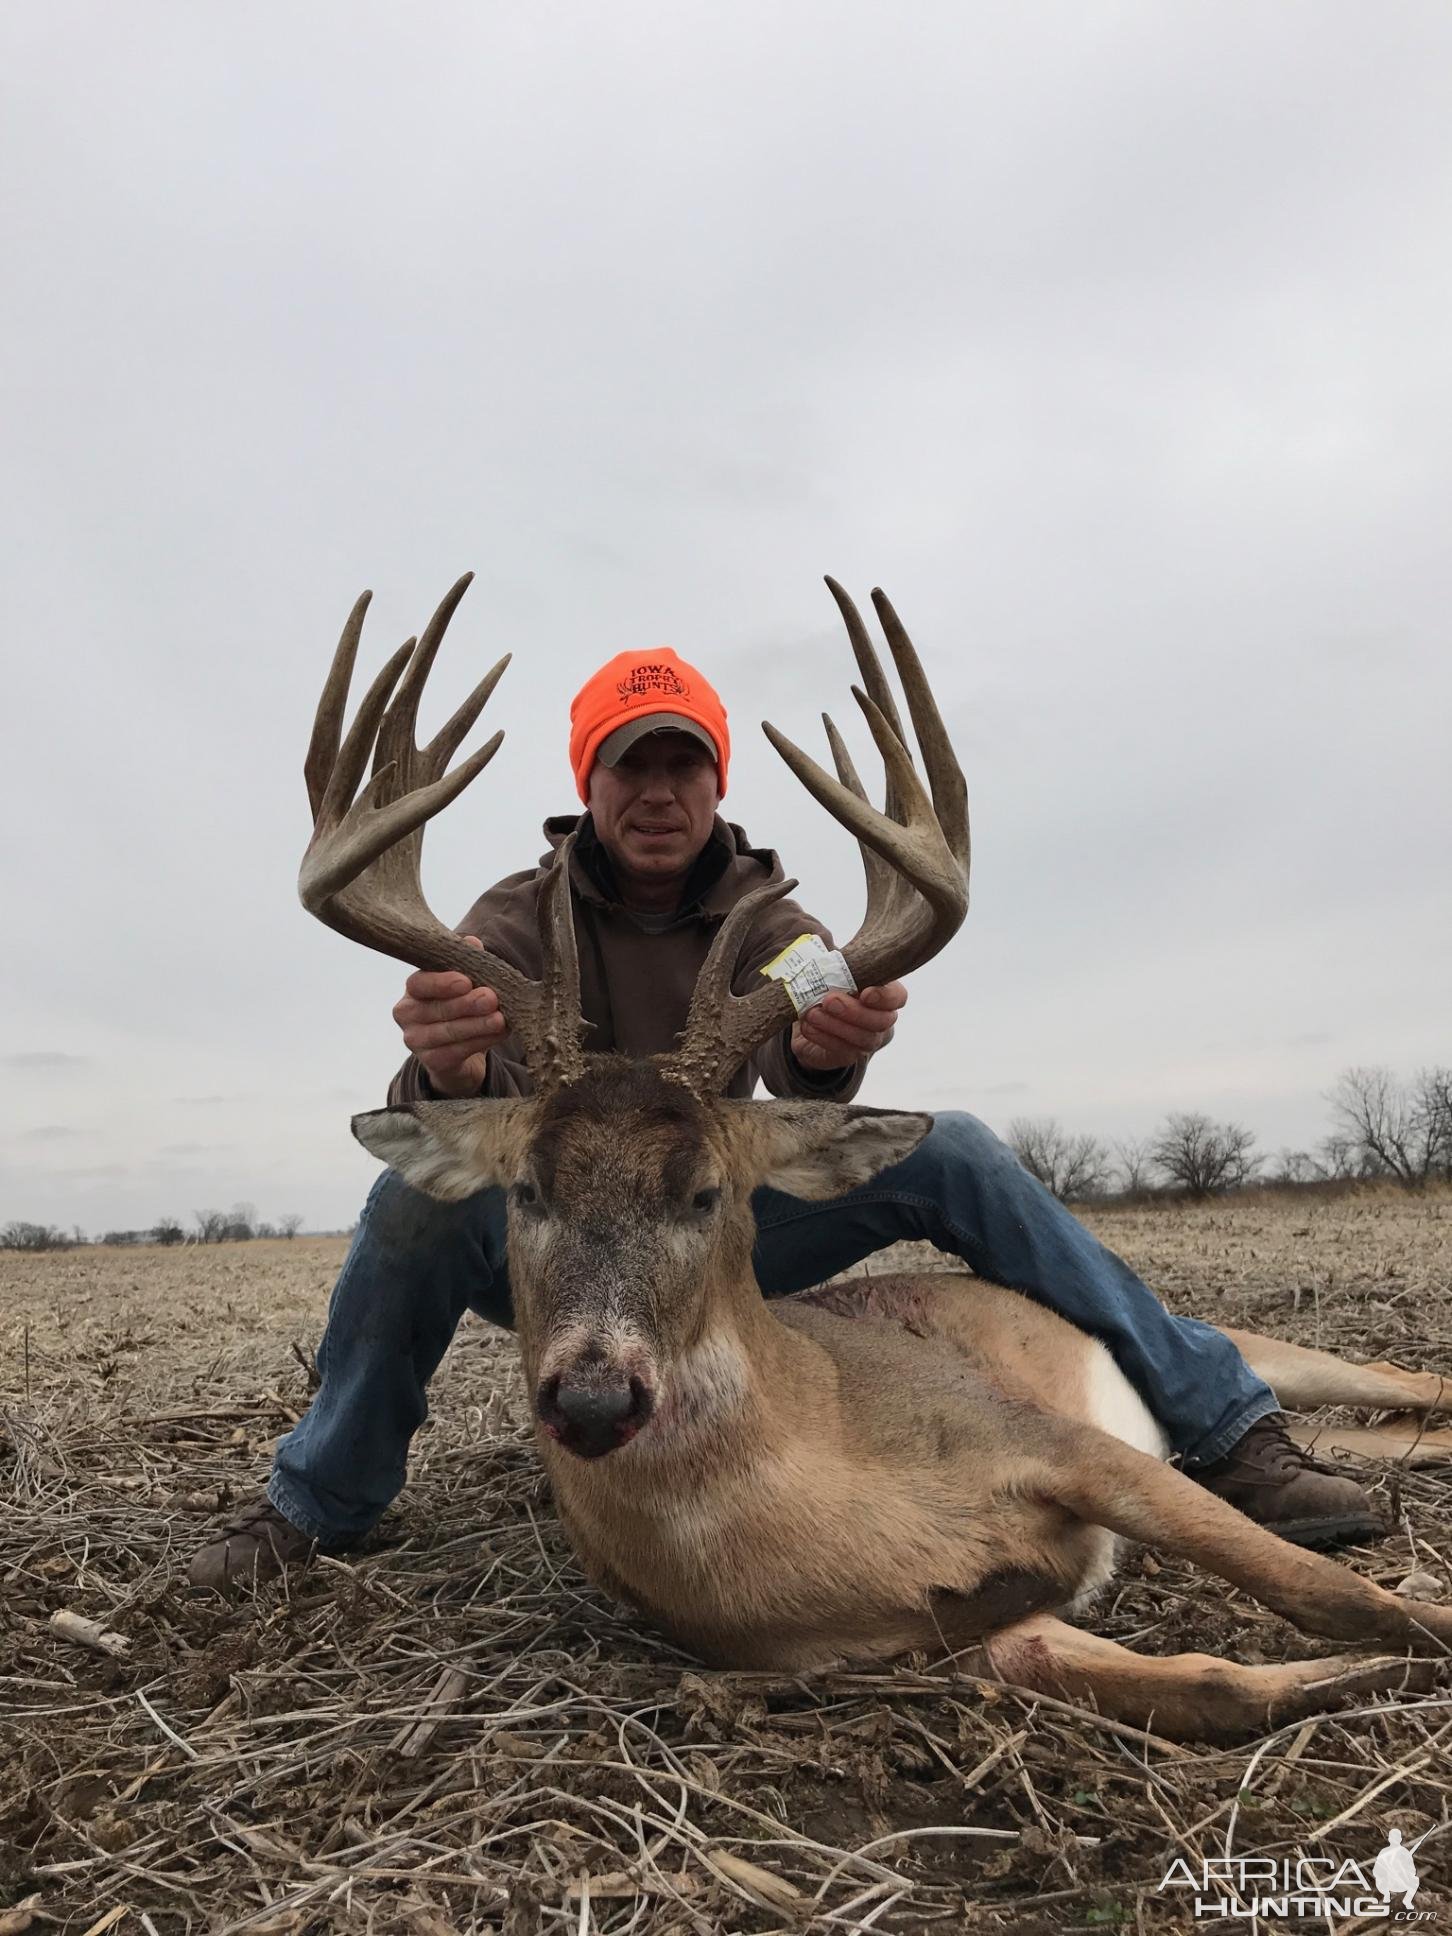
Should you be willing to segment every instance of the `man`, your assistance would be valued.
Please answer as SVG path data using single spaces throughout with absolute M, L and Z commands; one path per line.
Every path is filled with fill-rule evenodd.
M 1376 1535 L 1380 1517 L 1357 1485 L 1311 1464 L 1288 1439 L 1272 1394 L 1218 1331 L 1168 1314 L 1131 1269 L 1097 1242 L 975 1117 L 943 1113 L 915 1153 L 862 1188 L 827 1203 L 807 1203 L 764 1188 L 755 1198 L 757 1279 L 768 1297 L 806 1289 L 897 1240 L 926 1237 L 988 1279 L 1019 1288 L 1103 1340 L 1156 1414 L 1187 1471 L 1288 1540 L 1320 1546 Z M 672 652 L 620 653 L 589 681 L 573 702 L 570 760 L 585 812 L 546 823 L 552 847 L 578 828 L 571 879 L 588 1047 L 643 1057 L 671 1049 L 712 937 L 730 907 L 752 888 L 783 877 L 779 861 L 718 816 L 731 754 L 726 712 L 709 681 Z M 409 1440 L 426 1415 L 426 1387 L 467 1307 L 501 1324 L 511 1324 L 503 1190 L 489 1189 L 459 1205 L 433 1202 L 387 1171 L 372 1191 L 335 1290 L 318 1360 L 322 1383 L 305 1418 L 279 1445 L 268 1494 L 215 1536 L 191 1564 L 191 1583 L 221 1590 L 306 1559 L 315 1546 L 344 1550 L 366 1535 L 404 1484 Z M 411 1055 L 392 1083 L 389 1101 L 529 1093 L 530 1077 L 496 993 L 457 973 L 416 971 L 392 1013 Z M 867 1060 L 890 1043 L 908 991 L 897 983 L 827 997 L 766 1046 L 733 1080 L 729 1093 L 746 1097 L 760 1080 L 773 1093 L 848 1101 L 859 1088 Z M 534 978 L 540 969 L 535 892 L 545 861 L 490 888 L 459 927 Z M 793 902 L 782 898 L 760 911 L 737 972 L 738 990 L 805 930 L 831 937 Z

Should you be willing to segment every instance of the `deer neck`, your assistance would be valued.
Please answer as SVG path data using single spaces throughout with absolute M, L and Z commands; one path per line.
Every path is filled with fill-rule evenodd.
M 760 1443 L 779 1436 L 778 1426 L 799 1410 L 804 1384 L 814 1387 L 825 1382 L 825 1357 L 817 1348 L 778 1321 L 762 1294 L 748 1261 L 742 1273 L 732 1274 L 713 1286 L 703 1305 L 701 1326 L 693 1340 L 671 1369 L 671 1388 L 685 1399 L 697 1391 L 708 1394 L 720 1368 L 730 1363 L 741 1397 L 739 1407 L 719 1406 L 722 1431 L 749 1430 Z
M 828 1355 L 815 1342 L 780 1323 L 772 1314 L 751 1271 L 748 1251 L 738 1269 L 714 1274 L 702 1292 L 698 1324 L 665 1365 L 655 1412 L 647 1429 L 622 1453 L 587 1465 L 551 1449 L 550 1469 L 583 1504 L 587 1495 L 594 1510 L 653 1510 L 678 1500 L 684 1491 L 742 1483 L 762 1461 L 779 1462 L 793 1440 L 806 1431 L 818 1444 L 835 1440 L 836 1379 Z

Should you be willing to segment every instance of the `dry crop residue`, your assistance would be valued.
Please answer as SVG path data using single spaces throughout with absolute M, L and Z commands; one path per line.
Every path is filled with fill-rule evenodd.
M 124 1905 L 113 1928 L 211 1932 L 628 1930 L 639 1936 L 699 1931 L 1184 1928 L 1185 1903 L 1156 1891 L 1171 1856 L 1220 1855 L 1233 1814 L 1235 1853 L 1286 1854 L 1344 1816 L 1317 1851 L 1368 1861 L 1393 1823 L 1412 1841 L 1449 1815 L 1452 1694 L 1298 1726 L 1235 1750 L 1185 1750 L 914 1661 L 889 1674 L 798 1682 L 700 1672 L 583 1584 L 555 1527 L 524 1427 L 509 1338 L 469 1320 L 438 1377 L 406 1493 L 366 1551 L 228 1608 L 177 1584 L 212 1515 L 257 1493 L 276 1437 L 308 1401 L 303 1359 L 315 1344 L 343 1243 L 303 1239 L 199 1249 L 0 1254 L 0 1915 L 33 1895 L 40 1928 L 82 1930 Z M 1452 1191 L 1254 1196 L 1225 1204 L 1106 1209 L 1085 1218 L 1180 1310 L 1370 1356 L 1452 1369 Z M 1220 1583 L 1135 1555 L 1095 1624 L 1150 1650 L 1234 1648 L 1245 1659 L 1307 1651 L 1306 1641 Z M 1376 1474 L 1404 1527 L 1352 1562 L 1384 1583 L 1452 1563 L 1452 1485 L 1447 1471 Z M 49 1629 L 55 1610 L 78 1613 L 128 1642 L 123 1659 L 88 1652 Z M 1452 1892 L 1452 1834 L 1420 1855 L 1428 1903 L 1445 1911 Z M 938 1260 L 899 1250 L 875 1269 Z

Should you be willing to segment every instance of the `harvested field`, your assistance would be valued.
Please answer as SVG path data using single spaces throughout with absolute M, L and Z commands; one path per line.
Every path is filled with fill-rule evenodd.
M 404 1497 L 367 1550 L 231 1607 L 177 1585 L 212 1515 L 260 1489 L 273 1440 L 307 1402 L 306 1355 L 316 1342 L 342 1242 L 0 1256 L 0 1920 L 1 1930 L 498 1932 L 667 1932 L 1186 1928 L 1189 1898 L 1157 1889 L 1172 1858 L 1309 1853 L 1370 1864 L 1391 1825 L 1422 1837 L 1420 1910 L 1452 1906 L 1452 1753 L 1452 1689 L 1302 1724 L 1231 1750 L 1187 1750 L 1053 1702 L 984 1687 L 924 1658 L 885 1675 L 792 1681 L 701 1672 L 585 1586 L 555 1528 L 523 1423 L 509 1340 L 471 1319 L 444 1364 Z M 1336 1197 L 1257 1195 L 1224 1206 L 1102 1210 L 1088 1219 L 1179 1310 L 1361 1355 L 1452 1369 L 1452 1191 L 1417 1198 L 1368 1189 Z M 1318 1649 L 1226 1586 L 1134 1554 L 1096 1626 L 1151 1651 L 1226 1649 L 1253 1660 Z M 1351 1562 L 1390 1585 L 1417 1569 L 1452 1578 L 1452 1472 L 1376 1471 L 1401 1529 Z M 60 1610 L 123 1637 L 120 1657 L 90 1651 L 49 1625 Z

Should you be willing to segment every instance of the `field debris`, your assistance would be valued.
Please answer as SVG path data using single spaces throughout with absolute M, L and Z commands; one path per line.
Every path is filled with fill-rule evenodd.
M 302 1239 L 181 1251 L 78 1251 L 0 1261 L 0 1931 L 307 1936 L 354 1929 L 406 1936 L 676 1936 L 1183 1929 L 1187 1901 L 1160 1887 L 1170 1862 L 1309 1853 L 1368 1862 L 1394 1824 L 1410 1843 L 1452 1821 L 1452 1687 L 1299 1722 L 1233 1748 L 1187 1748 L 1065 1702 L 980 1683 L 945 1658 L 918 1657 L 887 1672 L 794 1676 L 715 1673 L 680 1655 L 586 1585 L 557 1529 L 529 1440 L 508 1338 L 469 1319 L 434 1385 L 407 1492 L 364 1548 L 227 1604 L 181 1583 L 206 1526 L 192 1500 L 229 1512 L 261 1490 L 275 1438 L 307 1404 L 309 1361 L 343 1245 Z M 1452 1367 L 1452 1190 L 1382 1191 L 1091 1212 L 1087 1220 L 1181 1311 L 1405 1363 Z M 1097 1629 L 1151 1651 L 1226 1649 L 1255 1660 L 1318 1649 L 1270 1614 L 1175 1562 L 1132 1552 L 1093 1620 Z M 1365 1469 L 1399 1517 L 1400 1531 L 1350 1563 L 1411 1597 L 1445 1591 L 1452 1572 L 1452 1472 Z M 1418 1855 L 1430 1907 L 1452 1904 L 1452 1832 L 1428 1838 Z
M 50 1615 L 49 1625 L 52 1631 L 64 1638 L 114 1658 L 124 1658 L 129 1651 L 130 1643 L 124 1635 L 106 1629 L 97 1622 L 83 1617 L 65 1609 L 58 1609 Z
M 1412 1599 L 1428 1602 L 1440 1602 L 1446 1600 L 1449 1590 L 1446 1578 L 1422 1569 L 1409 1574 L 1396 1586 L 1395 1591 L 1399 1594 Z
M 418 1722 L 407 1724 L 392 1745 L 392 1751 L 407 1759 L 415 1758 L 424 1752 L 437 1733 L 444 1717 L 461 1702 L 470 1687 L 470 1676 L 462 1669 L 450 1666 L 443 1669 L 438 1683 L 426 1702 L 424 1714 Z

